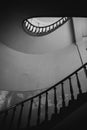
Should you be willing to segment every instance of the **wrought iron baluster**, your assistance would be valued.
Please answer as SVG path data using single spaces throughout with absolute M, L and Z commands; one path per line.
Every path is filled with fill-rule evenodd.
M 60 20 L 61 26 L 63 23 L 63 19 Z
M 87 79 L 87 71 L 86 66 L 84 66 L 84 71 Z
M 78 88 L 80 94 L 82 94 L 82 92 L 80 82 L 78 77 L 78 73 L 76 71 L 76 76 Z
M 33 32 L 33 28 L 35 27 L 31 26 L 31 32 Z
M 44 32 L 46 32 L 46 27 L 45 27 L 44 31 L 45 30 Z
M 59 24 L 59 20 L 57 23 L 57 27 L 58 27 L 60 23 Z
M 64 18 L 62 18 L 62 25 L 64 22 Z
M 40 124 L 40 120 L 41 108 L 41 96 L 40 94 L 39 98 L 38 111 L 37 124 L 38 126 Z
M 48 27 L 48 31 L 47 32 L 51 31 L 50 30 L 50 24 Z
M 48 92 L 46 92 L 46 96 L 45 109 L 45 119 L 47 122 L 48 118 Z
M 34 27 L 35 29 L 34 33 L 36 33 L 37 29 L 37 27 Z
M 60 19 L 59 21 L 59 27 L 61 24 Z
M 39 28 L 37 26 L 36 29 L 36 33 L 38 33 Z
M 64 17 L 62 17 L 63 22 L 67 21 L 66 20 L 66 18 Z
M 32 32 L 34 33 L 35 31 L 35 27 L 33 26 Z
M 49 29 L 50 27 L 50 31 L 53 29 L 53 25 L 50 25 Z
M 40 27 L 40 33 L 42 33 L 42 27 Z
M 70 87 L 71 99 L 74 100 L 74 95 L 73 92 L 74 94 L 73 89 L 71 79 L 71 77 L 69 77 L 69 83 Z
M 16 107 L 14 107 L 13 110 L 11 121 L 9 126 L 9 130 L 11 130 L 14 119 L 16 110 Z
M 28 22 L 27 30 L 28 29 L 29 30 L 31 26 Z
M 62 81 L 61 86 L 62 84 L 62 107 L 65 107 L 65 100 L 64 87 L 64 83 Z
M 56 26 L 56 22 L 53 26 L 54 26 L 55 29 L 57 25 Z
M 43 26 L 42 29 L 42 34 L 44 31 L 43 30 Z
M 31 33 L 32 31 L 33 26 L 31 24 L 29 29 Z
M 43 28 L 43 33 L 47 32 L 46 31 L 46 28 L 44 26 Z
M 47 27 L 46 28 L 46 32 L 48 32 L 50 28 L 49 26 Z
M 40 33 L 40 27 L 38 27 L 38 33 Z
M 27 128 L 31 127 L 30 126 L 30 123 L 32 111 L 33 99 L 31 99 L 30 103 L 30 107 L 29 111 L 28 116 Z
M 54 111 L 56 115 L 57 113 L 57 96 L 56 91 L 56 87 L 54 87 Z
M 23 104 L 22 102 L 21 107 L 18 120 L 17 128 L 19 129 L 20 127 L 22 115 L 23 111 L 24 103 Z
M 25 28 L 26 27 L 28 26 L 28 21 L 24 21 Z

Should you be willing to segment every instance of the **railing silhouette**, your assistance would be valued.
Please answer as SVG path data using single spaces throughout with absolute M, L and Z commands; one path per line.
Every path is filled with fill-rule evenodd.
M 61 26 L 67 22 L 71 17 L 62 17 L 61 19 L 49 25 L 45 26 L 36 26 L 29 22 L 28 19 L 23 20 L 22 25 L 23 28 L 25 32 L 29 34 L 29 35 L 38 36 L 43 36 L 48 34 L 54 31 Z
M 43 95 L 45 95 L 45 111 L 44 122 L 47 122 L 48 120 L 49 111 L 48 106 L 48 99 L 49 93 L 52 89 L 53 91 L 53 96 L 54 94 L 53 98 L 54 104 L 53 103 L 54 110 L 54 114 L 57 114 L 58 112 L 57 103 L 58 105 L 57 98 L 57 89 L 59 85 L 61 85 L 61 89 L 62 101 L 62 108 L 66 107 L 65 98 L 64 86 L 64 82 L 67 80 L 69 81 L 69 85 L 70 89 L 71 100 L 75 100 L 74 97 L 74 93 L 72 83 L 72 76 L 75 76 L 76 77 L 77 85 L 79 93 L 80 94 L 82 94 L 82 91 L 80 81 L 78 75 L 79 71 L 83 70 L 87 71 L 86 69 L 87 63 L 84 64 L 84 65 L 79 68 L 71 74 L 62 80 L 51 87 L 34 96 L 30 98 L 20 102 L 20 103 L 15 104 L 15 105 L 8 108 L 7 109 L 0 112 L 0 118 L 3 117 L 3 119 L 1 121 L 0 128 L 3 128 L 4 130 L 3 126 L 4 128 L 7 121 L 8 121 L 7 117 L 9 116 L 10 110 L 12 114 L 11 115 L 10 122 L 8 128 L 10 130 L 12 129 L 13 121 L 14 123 L 15 114 L 17 110 L 17 109 L 20 105 L 20 109 L 17 121 L 17 129 L 20 129 L 21 125 L 23 110 L 25 106 L 26 103 L 29 103 L 30 106 L 28 110 L 29 110 L 27 115 L 27 119 L 26 128 L 30 128 L 31 126 L 31 120 L 33 111 L 33 107 L 34 99 L 37 98 L 38 98 L 38 104 L 37 113 L 36 126 L 39 126 L 41 123 L 41 100 Z M 7 130 L 7 128 L 5 129 Z

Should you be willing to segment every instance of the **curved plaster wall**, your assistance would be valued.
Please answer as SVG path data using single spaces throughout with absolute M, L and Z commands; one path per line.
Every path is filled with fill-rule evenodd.
M 22 30 L 20 20 L 21 22 L 21 18 L 17 17 L 14 16 L 14 19 L 11 15 L 12 19 L 11 20 L 10 15 L 6 21 L 5 22 L 5 17 L 2 22 L 0 21 L 2 24 L 0 24 L 0 51 L 0 89 L 5 90 L 21 91 L 25 91 L 44 88 L 49 87 L 60 80 L 65 77 L 79 67 L 81 64 L 77 50 L 75 44 L 69 44 L 73 42 L 71 42 L 72 36 L 71 38 L 70 28 L 67 28 L 69 24 L 68 22 L 61 28 L 53 33 L 43 37 L 37 38 L 32 37 L 28 35 Z M 59 32 L 63 36 L 62 38 L 59 34 L 58 36 Z M 57 40 L 53 40 L 56 38 Z M 64 32 L 62 31 L 65 30 Z
M 77 43 L 82 40 L 83 37 L 87 37 L 87 18 L 82 18 L 80 17 L 76 18 L 77 17 L 73 18 L 74 23 L 74 27 L 75 31 L 76 41 Z
M 0 44 L 0 89 L 3 90 L 24 91 L 40 89 L 44 88 L 49 87 L 54 84 L 60 80 L 65 77 L 79 67 L 81 64 L 75 45 L 70 45 L 60 51 L 56 51 L 52 53 L 42 55 L 38 55 L 26 54 L 19 52 L 9 48 L 3 44 L 1 42 Z

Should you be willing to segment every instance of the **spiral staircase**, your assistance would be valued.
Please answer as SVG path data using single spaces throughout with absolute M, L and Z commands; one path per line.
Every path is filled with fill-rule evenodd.
M 82 92 L 82 87 L 79 78 L 79 73 L 84 73 L 85 77 L 85 80 L 87 80 L 87 72 L 86 67 L 87 69 L 87 63 L 84 64 L 84 65 L 79 68 L 74 72 L 62 80 L 46 90 L 32 97 L 14 105 L 15 106 L 12 106 L 7 109 L 0 112 L 0 129 L 10 130 L 11 129 L 26 130 L 31 129 L 29 130 L 35 129 L 48 128 L 53 129 L 56 124 L 60 123 L 60 122 L 74 111 L 80 107 L 83 104 L 87 102 L 87 92 Z M 70 92 L 71 98 L 68 103 L 68 106 L 66 106 L 65 96 L 64 89 L 64 83 L 68 80 L 69 82 Z M 54 111 L 52 114 L 50 120 L 49 117 L 49 103 L 48 98 L 50 94 L 50 93 L 54 92 L 53 93 L 53 106 Z M 62 102 L 62 106 L 59 111 L 57 105 L 58 103 L 57 94 L 59 86 L 60 87 L 61 87 Z M 74 92 L 72 82 L 72 77 L 75 76 L 75 81 L 77 84 L 78 92 L 77 99 L 74 98 Z M 33 107 L 33 105 L 36 99 L 37 99 L 37 104 L 38 104 L 36 112 L 36 116 L 34 121 L 35 123 L 36 124 L 32 125 L 33 123 L 32 116 L 33 112 L 35 114 Z M 43 108 L 44 106 L 44 118 L 42 121 L 41 113 L 43 112 L 41 112 Z M 25 119 L 26 121 L 26 123 L 24 129 L 22 126 L 22 121 L 24 122 Z M 42 101 L 45 96 L 45 102 L 43 107 L 42 106 Z M 27 112 L 26 110 L 23 112 L 26 106 L 27 104 Z M 24 114 L 26 113 L 26 120 Z
M 34 96 L 20 102 L 0 112 L 0 130 L 26 130 L 45 129 L 49 128 L 50 130 L 55 128 L 55 127 L 61 130 L 61 128 L 59 124 L 67 117 L 72 113 L 77 110 L 78 110 L 80 106 L 81 106 L 87 102 L 87 91 L 83 92 L 81 83 L 80 78 L 80 74 L 81 74 L 85 75 L 83 76 L 86 83 L 87 83 L 87 63 L 86 63 L 76 70 L 71 74 L 66 77 L 59 82 L 50 87 Z M 53 24 L 45 27 L 37 27 L 31 24 L 28 20 L 24 20 L 23 24 L 22 24 L 25 31 L 29 34 L 35 36 L 41 36 L 46 35 L 54 31 L 69 20 L 71 18 L 69 17 L 64 17 L 60 19 L 60 20 Z M 68 82 L 70 98 L 68 101 L 68 105 L 66 105 L 66 99 L 64 86 L 66 82 L 67 80 Z M 58 104 L 58 93 L 60 87 L 60 92 L 62 99 L 62 105 L 59 109 Z M 74 76 L 74 81 L 78 90 L 77 98 L 75 98 L 75 92 L 72 79 L 73 79 Z M 50 105 L 49 98 L 50 96 L 52 99 L 52 105 Z M 50 112 L 52 108 L 52 113 L 50 113 Z M 36 102 L 36 107 L 34 107 L 35 105 Z

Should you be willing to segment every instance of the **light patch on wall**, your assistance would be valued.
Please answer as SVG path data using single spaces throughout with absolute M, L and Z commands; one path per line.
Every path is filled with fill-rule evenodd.
M 5 105 L 6 97 L 8 93 L 8 91 L 0 91 L 0 110 L 2 110 L 2 107 Z
M 21 93 L 17 93 L 17 96 L 22 99 L 24 99 L 24 94 Z

